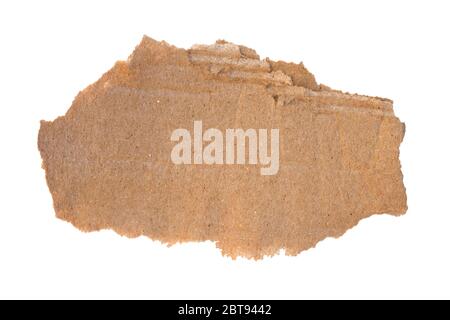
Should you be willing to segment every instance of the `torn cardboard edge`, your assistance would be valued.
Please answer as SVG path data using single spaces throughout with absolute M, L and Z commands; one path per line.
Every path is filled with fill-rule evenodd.
M 395 117 L 391 100 L 345 93 L 317 84 L 313 75 L 301 64 L 261 60 L 253 49 L 222 41 L 209 45 L 197 45 L 185 50 L 145 37 L 126 62 L 117 62 L 113 68 L 77 96 L 67 114 L 52 122 L 42 121 L 38 144 L 57 216 L 84 231 L 111 229 L 122 235 L 133 237 L 144 235 L 167 244 L 190 241 L 214 241 L 224 254 L 233 257 L 241 256 L 257 259 L 276 254 L 283 248 L 288 255 L 295 255 L 328 237 L 338 237 L 369 215 L 383 213 L 401 215 L 407 210 L 405 190 L 399 160 L 399 147 L 404 135 L 404 124 Z M 175 144 L 170 135 L 177 129 L 190 129 L 199 119 L 208 128 L 214 128 L 221 132 L 234 128 L 262 130 L 279 129 L 279 170 L 273 176 L 260 176 L 258 167 L 247 162 L 242 165 L 174 164 L 170 156 Z

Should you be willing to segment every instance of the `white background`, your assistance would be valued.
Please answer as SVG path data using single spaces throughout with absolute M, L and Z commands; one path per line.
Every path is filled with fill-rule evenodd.
M 448 96 L 450 80 L 450 8 L 447 1 L 229 1 L 141 1 L 77 1 L 0 1 L 0 114 L 1 160 L 0 192 L 0 298 L 325 298 L 450 298 L 450 208 L 449 171 L 450 105 Z M 398 218 L 385 215 L 370 217 L 338 239 L 327 239 L 296 257 L 277 256 L 258 261 L 224 259 L 213 243 L 191 243 L 169 247 L 146 238 L 130 240 L 109 231 L 86 234 L 55 218 L 37 147 L 37 136 L 40 119 L 51 120 L 65 113 L 78 92 L 96 80 L 118 60 L 125 60 L 144 35 L 185 48 L 195 43 L 211 43 L 220 38 L 256 49 L 261 57 L 298 62 L 303 61 L 321 83 L 346 91 L 393 98 L 396 115 L 406 123 L 406 136 L 401 148 L 401 158 L 407 191 L 409 209 L 406 215 Z

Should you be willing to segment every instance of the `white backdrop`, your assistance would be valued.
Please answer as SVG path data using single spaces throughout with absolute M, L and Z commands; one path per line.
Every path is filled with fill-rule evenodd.
M 222 1 L 79 1 L 1 1 L 0 6 L 0 132 L 1 136 L 0 217 L 0 298 L 360 298 L 450 298 L 450 240 L 449 171 L 450 105 L 448 97 L 450 80 L 449 1 Z M 327 239 L 297 257 L 278 256 L 258 261 L 224 259 L 213 243 L 183 244 L 168 248 L 160 243 L 144 238 L 129 240 L 109 231 L 86 234 L 55 218 L 50 194 L 46 185 L 37 146 L 37 136 L 40 119 L 51 120 L 65 113 L 78 92 L 96 80 L 118 60 L 125 60 L 144 34 L 186 49 L 195 43 L 211 43 L 220 38 L 256 49 L 261 57 L 298 62 L 303 61 L 319 82 L 349 92 L 393 98 L 396 115 L 406 123 L 406 136 L 401 148 L 401 158 L 407 191 L 409 209 L 406 215 L 398 218 L 385 215 L 370 217 L 338 239 Z

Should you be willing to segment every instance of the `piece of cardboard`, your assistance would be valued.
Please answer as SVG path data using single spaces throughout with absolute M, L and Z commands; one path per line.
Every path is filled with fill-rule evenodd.
M 133 237 L 144 235 L 168 244 L 190 241 L 214 241 L 224 254 L 232 257 L 243 256 L 256 259 L 275 254 L 282 248 L 290 255 L 295 255 L 327 237 L 338 237 L 362 219 L 378 213 L 403 214 L 407 210 L 405 189 L 403 185 L 399 159 L 399 147 L 406 128 L 394 115 L 392 100 L 347 94 L 317 84 L 312 74 L 301 64 L 261 60 L 254 50 L 222 41 L 210 46 L 198 45 L 188 51 L 145 37 L 126 62 L 119 62 L 95 83 L 80 92 L 66 115 L 52 122 L 42 121 L 38 141 L 49 188 L 53 198 L 56 215 L 84 231 L 111 229 L 122 235 Z M 216 153 L 210 152 L 214 163 L 201 153 L 210 145 L 206 132 L 220 134 L 225 141 L 228 130 L 250 130 L 257 135 L 259 148 L 251 161 L 250 148 L 252 136 L 246 140 L 244 163 L 238 161 L 239 140 L 231 140 L 230 149 L 223 148 L 222 163 Z M 262 174 L 267 166 L 259 143 L 266 132 L 267 150 L 278 148 L 278 169 L 274 164 L 271 173 Z M 192 146 L 190 154 L 175 151 L 177 128 L 190 134 Z M 234 161 L 227 162 L 227 157 L 231 157 L 231 150 L 235 150 Z M 278 141 L 270 141 L 275 134 L 278 129 Z M 190 158 L 191 164 L 176 162 Z

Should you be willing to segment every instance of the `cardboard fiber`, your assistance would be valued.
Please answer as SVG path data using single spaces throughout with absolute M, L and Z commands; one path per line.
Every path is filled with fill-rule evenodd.
M 57 217 L 67 221 L 83 231 L 110 229 L 129 237 L 147 236 L 167 244 L 190 241 L 214 241 L 224 254 L 233 257 L 241 256 L 257 259 L 276 254 L 283 248 L 288 255 L 295 255 L 327 237 L 338 237 L 361 220 L 374 214 L 387 213 L 399 216 L 408 210 L 399 159 L 399 147 L 406 128 L 393 113 L 392 100 L 348 94 L 317 84 L 313 75 L 301 64 L 261 60 L 254 50 L 222 41 L 209 45 L 197 45 L 186 51 L 145 36 L 126 62 L 120 61 L 96 82 L 79 93 L 66 115 L 51 122 L 41 121 L 38 143 Z

